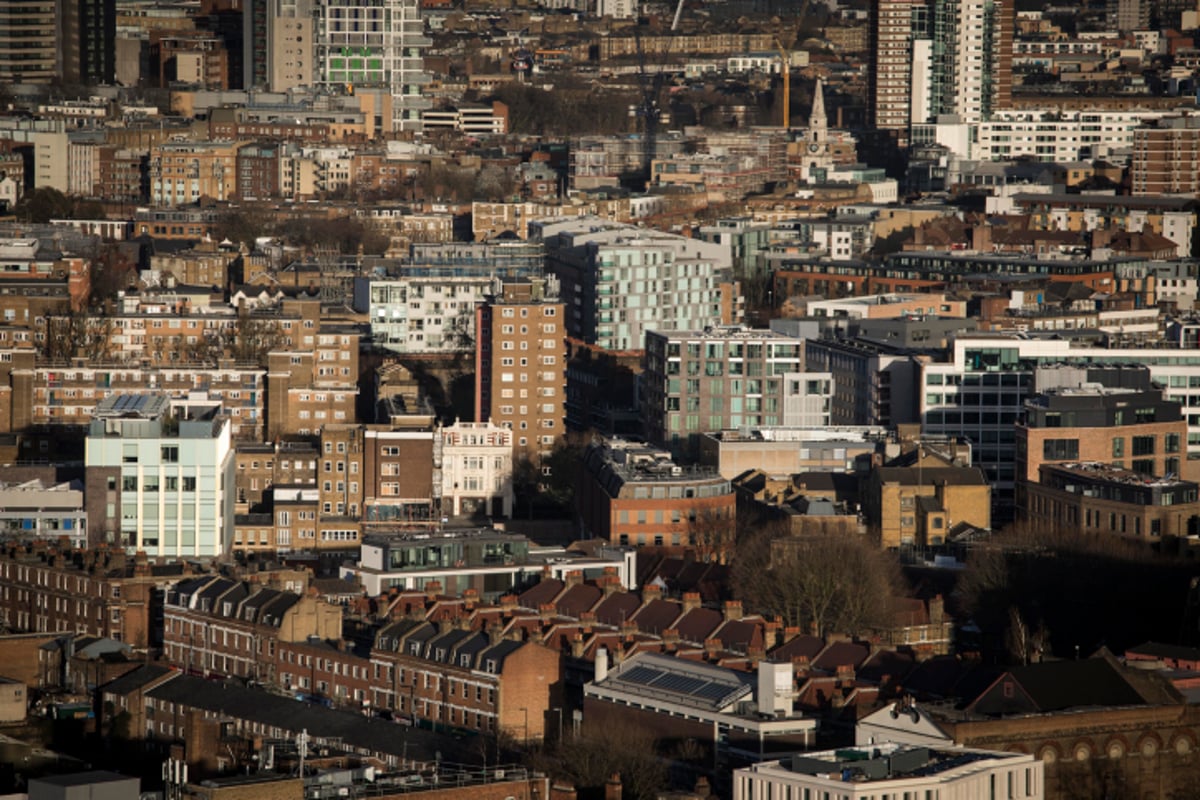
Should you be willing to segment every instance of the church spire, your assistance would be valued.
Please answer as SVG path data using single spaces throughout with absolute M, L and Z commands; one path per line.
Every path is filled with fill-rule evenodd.
M 809 140 L 815 143 L 824 143 L 826 136 L 828 124 L 825 109 L 822 80 L 818 77 L 815 87 L 809 121 Z

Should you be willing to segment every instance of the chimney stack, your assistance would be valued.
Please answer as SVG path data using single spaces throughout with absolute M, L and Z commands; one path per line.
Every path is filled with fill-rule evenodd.
M 741 619 L 743 614 L 742 602 L 738 600 L 730 600 L 725 602 L 723 608 L 724 612 L 724 616 L 727 621 L 736 621 Z
M 695 610 L 701 607 L 701 595 L 697 592 L 685 592 L 682 596 L 682 604 L 684 613 Z

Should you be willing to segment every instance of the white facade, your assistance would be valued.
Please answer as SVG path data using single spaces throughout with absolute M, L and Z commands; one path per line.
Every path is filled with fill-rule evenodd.
M 1071 162 L 1109 156 L 1115 152 L 1133 148 L 1134 129 L 1148 121 L 1166 116 L 1170 112 L 1155 110 L 1106 111 L 1097 110 L 1068 111 L 996 110 L 987 122 L 951 118 L 914 126 L 913 137 L 916 143 L 937 143 L 945 146 L 960 158 L 968 160 L 1007 160 L 1027 156 L 1043 162 Z
M 513 498 L 513 434 L 511 430 L 488 422 L 457 422 L 441 429 L 442 477 L 442 511 L 455 517 L 468 513 L 479 513 L 508 517 L 512 514 Z
M 415 277 L 383 280 L 355 279 L 355 308 L 368 308 L 373 339 L 376 344 L 398 352 L 413 353 L 429 353 L 474 352 L 476 342 L 475 321 L 475 307 L 497 291 L 495 279 L 487 277 L 455 278 Z
M 833 391 L 832 373 L 802 372 L 783 375 L 783 418 L 782 423 L 783 427 L 821 428 L 829 425 Z
M 154 394 L 113 396 L 99 406 L 86 439 L 86 468 L 119 469 L 120 477 L 110 484 L 118 520 L 117 545 L 145 552 L 151 557 L 217 557 L 227 551 L 233 534 L 234 492 L 234 455 L 228 418 L 215 414 L 219 407 L 197 418 L 168 420 L 165 395 Z M 137 406 L 130 405 L 129 398 L 137 398 Z
M 885 744 L 861 749 L 856 760 L 848 759 L 849 749 L 808 753 L 788 761 L 772 760 L 734 771 L 733 800 L 767 800 L 771 798 L 807 798 L 825 800 L 877 800 L 881 798 L 922 798 L 935 797 L 939 800 L 977 800 L 981 798 L 1006 798 L 1010 800 L 1037 800 L 1044 797 L 1044 765 L 1032 755 L 978 750 L 949 746 L 934 749 Z M 860 777 L 872 767 L 882 770 L 883 777 Z
M 393 129 L 421 131 L 421 111 L 431 105 L 420 92 L 431 81 L 420 53 L 431 44 L 424 35 L 419 0 L 318 0 L 316 11 L 316 53 L 315 58 L 316 86 L 350 92 L 357 86 L 382 86 L 388 89 L 393 99 Z
M 609 350 L 635 350 L 643 348 L 647 330 L 695 330 L 721 323 L 722 279 L 732 274 L 732 255 L 729 245 L 713 243 L 588 217 L 569 220 L 531 223 L 531 238 L 544 240 L 548 256 L 547 267 L 560 278 L 569 334 Z

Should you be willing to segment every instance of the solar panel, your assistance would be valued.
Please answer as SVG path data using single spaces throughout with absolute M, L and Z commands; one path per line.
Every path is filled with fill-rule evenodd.
M 710 682 L 692 693 L 694 696 L 715 701 L 719 700 L 732 692 L 737 687 L 733 687 L 728 684 Z
M 621 680 L 634 683 L 647 685 L 664 675 L 662 671 L 640 666 L 638 666 L 621 672 L 619 676 Z
M 700 679 L 683 675 L 677 675 L 667 674 L 653 683 L 654 688 L 660 688 L 685 694 L 690 694 L 697 689 L 705 685 L 707 681 Z

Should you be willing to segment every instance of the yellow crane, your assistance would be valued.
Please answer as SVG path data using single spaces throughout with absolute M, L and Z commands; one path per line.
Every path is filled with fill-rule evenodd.
M 774 36 L 774 41 L 778 49 L 781 59 L 781 69 L 783 81 L 783 93 L 782 126 L 786 131 L 790 126 L 790 88 L 791 54 L 790 47 L 794 47 L 805 24 L 805 18 L 812 0 L 803 0 L 796 18 L 796 25 L 789 39 L 789 46 L 785 47 L 779 36 Z

